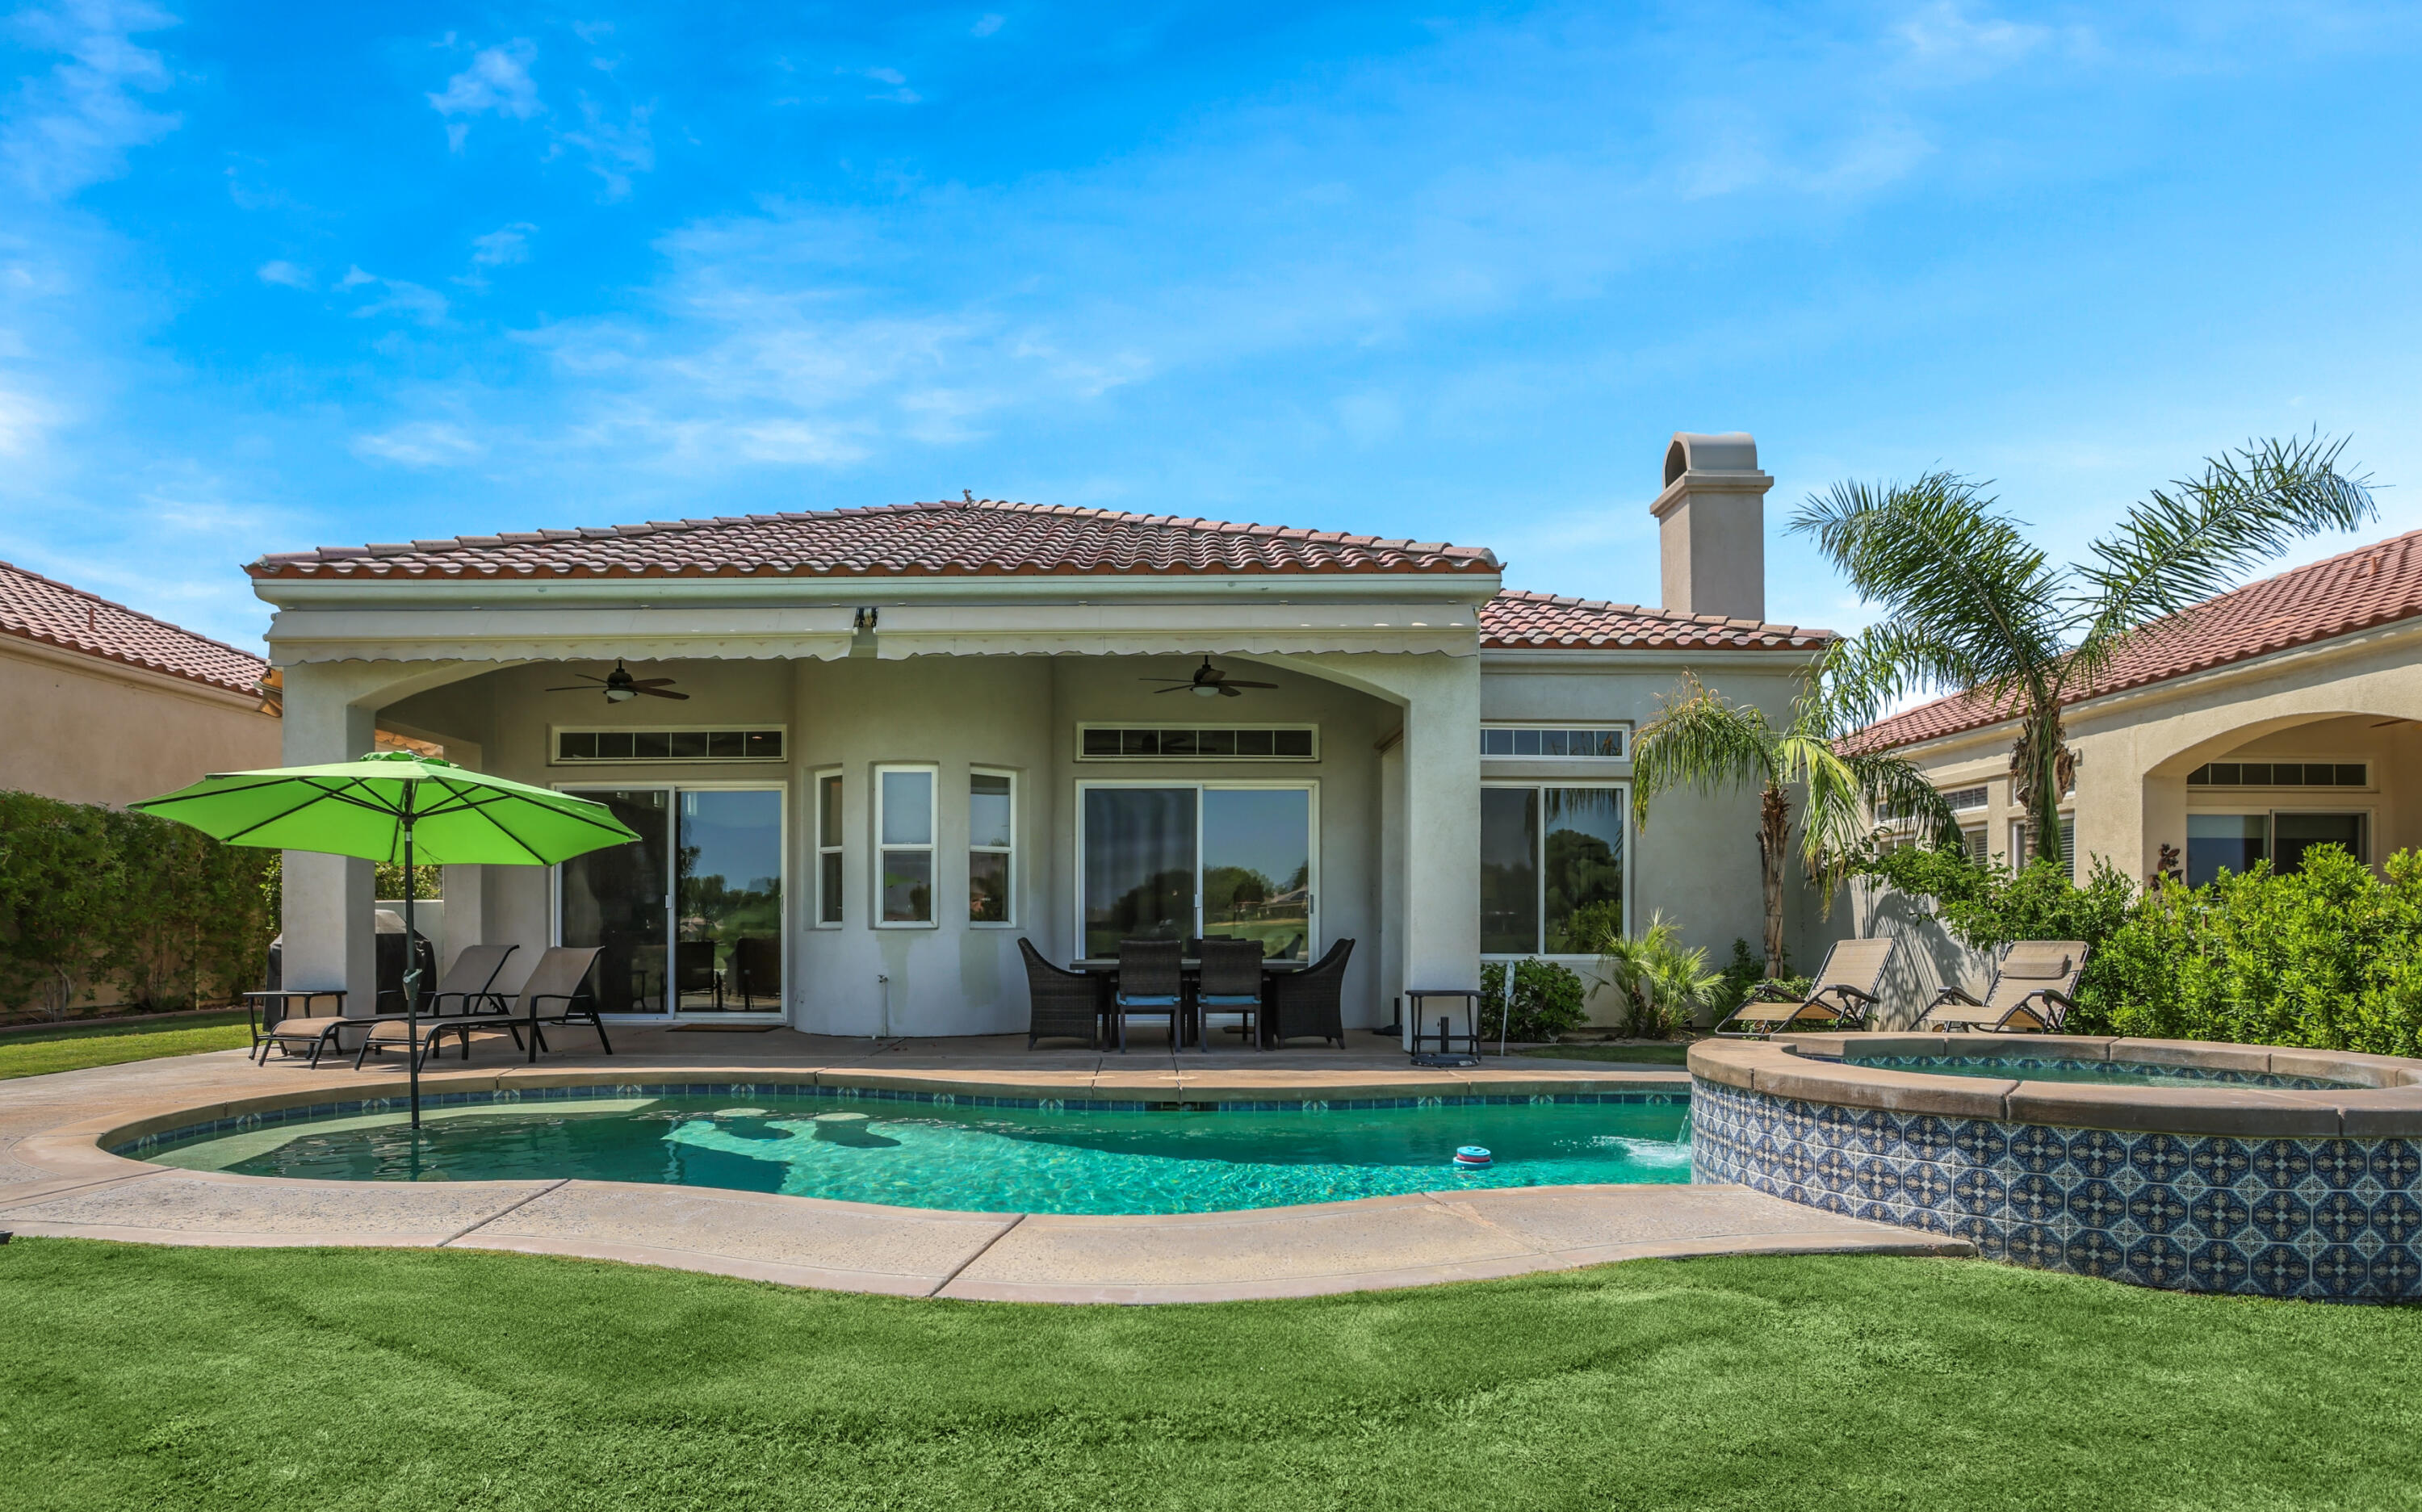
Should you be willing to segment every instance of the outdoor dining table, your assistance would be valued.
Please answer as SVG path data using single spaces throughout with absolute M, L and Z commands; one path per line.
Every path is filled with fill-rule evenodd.
M 1105 1017 L 1114 1012 L 1114 996 L 1120 963 L 1116 957 L 1084 957 L 1071 961 L 1071 968 L 1095 979 L 1097 1012 Z M 1186 1000 L 1197 1022 L 1196 1041 L 1200 1043 L 1200 1008 L 1192 1005 L 1202 966 L 1201 958 L 1191 956 L 1181 958 L 1181 974 Z M 1267 981 L 1274 976 L 1290 975 L 1302 970 L 1310 964 L 1306 959 L 1265 959 L 1261 964 L 1264 982 L 1264 1000 L 1266 1004 Z M 1262 1014 L 1256 1018 L 1264 1043 L 1268 1043 L 1267 1014 Z

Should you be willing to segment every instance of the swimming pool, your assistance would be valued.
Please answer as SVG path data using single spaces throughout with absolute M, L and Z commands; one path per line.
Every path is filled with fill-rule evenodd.
M 1266 1207 L 1463 1188 L 1690 1181 L 1687 1097 L 1675 1093 L 1619 1101 L 1508 1100 L 1332 1108 L 1319 1103 L 1216 1110 L 971 1106 L 835 1095 L 677 1095 L 475 1103 L 434 1109 L 416 1137 L 398 1110 L 339 1113 L 167 1137 L 123 1152 L 163 1165 L 251 1175 L 377 1181 L 573 1178 L 721 1188 L 928 1208 L 1066 1214 L 1172 1214 Z M 1476 1143 L 1492 1151 L 1493 1164 L 1474 1171 L 1453 1164 L 1456 1148 Z

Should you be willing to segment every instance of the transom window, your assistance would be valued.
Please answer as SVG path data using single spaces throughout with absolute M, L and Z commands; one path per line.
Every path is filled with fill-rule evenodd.
M 1959 789 L 1943 791 L 1942 796 L 1949 808 L 1957 812 L 1984 808 L 1988 805 L 1989 788 L 1983 784 Z M 1913 817 L 1910 811 L 1887 802 L 1877 805 L 1877 816 L 1879 822 L 1891 823 Z
M 1626 756 L 1628 728 L 1616 726 L 1526 725 L 1488 725 L 1480 730 L 1480 748 L 1483 757 L 1580 759 L 1621 760 Z
M 1482 791 L 1481 880 L 1481 953 L 1513 955 L 1586 953 L 1599 923 L 1620 932 L 1624 923 L 1628 788 L 1614 785 L 1487 785 Z
M 1313 725 L 1241 726 L 1079 724 L 1078 755 L 1081 760 L 1133 759 L 1309 761 L 1317 760 L 1317 729 Z
M 2190 787 L 2281 787 L 2363 788 L 2367 786 L 2367 766 L 2364 764 L 2289 762 L 2252 763 L 2231 762 L 2209 764 L 2188 774 L 2185 784 Z
M 785 732 L 782 728 L 729 727 L 583 729 L 557 728 L 554 732 L 553 761 L 556 764 L 626 762 L 779 762 L 784 760 Z

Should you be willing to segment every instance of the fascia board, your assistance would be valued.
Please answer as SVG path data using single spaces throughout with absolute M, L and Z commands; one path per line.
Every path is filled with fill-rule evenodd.
M 943 603 L 961 605 L 1229 602 L 1304 603 L 1376 602 L 1479 605 L 1497 595 L 1502 581 L 1498 574 L 1353 574 L 1165 575 L 1142 573 L 920 577 L 860 575 L 806 577 L 354 579 L 339 581 L 254 578 L 256 596 L 283 607 L 398 608 L 414 606 L 465 607 L 480 605 L 595 605 L 871 606 Z

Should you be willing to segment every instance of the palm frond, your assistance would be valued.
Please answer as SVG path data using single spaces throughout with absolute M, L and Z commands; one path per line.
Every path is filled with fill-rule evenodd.
M 2120 649 L 2141 637 L 2177 638 L 2192 630 L 2191 606 L 2225 591 L 2249 569 L 2282 553 L 2296 541 L 2325 530 L 2354 528 L 2378 515 L 2368 476 L 2346 474 L 2338 465 L 2347 438 L 2326 439 L 2316 433 L 2301 438 L 2258 440 L 2208 460 L 2200 477 L 2175 481 L 2131 509 L 2117 529 L 2092 543 L 2093 560 L 2078 567 L 2071 600 L 2084 629 L 2064 678 L 2070 685 L 2090 687 Z
M 1899 665 L 1902 677 L 1946 688 L 1980 687 L 1999 691 L 2037 679 L 2065 650 L 2062 575 L 1974 482 L 1940 469 L 1907 484 L 1843 483 L 1808 500 L 1793 519 L 1792 531 L 1814 537 L 1861 597 L 1886 611 L 1873 634 L 1879 665 Z
M 1635 823 L 1645 827 L 1650 800 L 1659 794 L 1680 786 L 1709 794 L 1736 785 L 1768 786 L 1783 780 L 1775 758 L 1775 732 L 1763 712 L 1753 705 L 1736 705 L 1704 685 L 1694 673 L 1684 673 L 1677 701 L 1669 702 L 1637 733 L 1633 746 L 1633 803 Z

